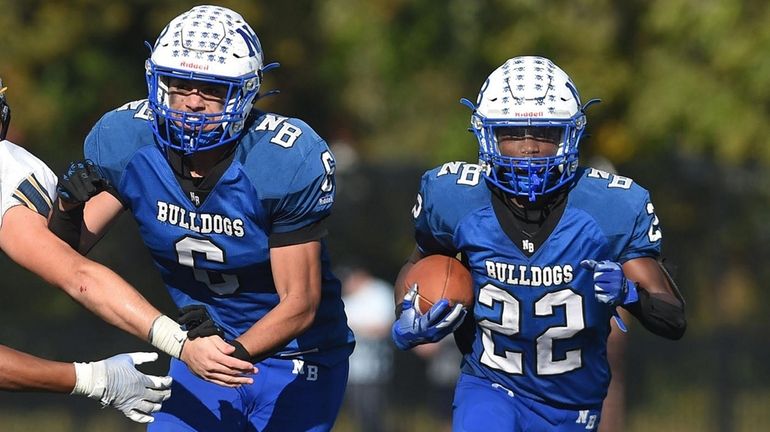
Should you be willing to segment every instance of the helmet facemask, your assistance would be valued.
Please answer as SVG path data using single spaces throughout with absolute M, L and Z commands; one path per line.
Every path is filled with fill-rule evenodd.
M 526 196 L 532 203 L 539 197 L 552 193 L 573 180 L 578 164 L 578 145 L 587 124 L 577 91 L 567 75 L 550 61 L 541 57 L 518 57 L 509 60 L 491 74 L 480 91 L 476 105 L 465 101 L 474 110 L 471 121 L 471 129 L 479 143 L 479 160 L 486 167 L 485 177 L 492 185 L 513 196 Z M 502 128 L 514 128 L 522 138 L 526 135 L 534 139 L 552 142 L 557 145 L 556 154 L 551 156 L 515 157 L 504 155 L 499 148 L 497 132 Z
M 172 78 L 187 79 L 172 71 L 156 68 L 147 75 L 151 93 L 157 96 L 149 102 L 156 118 L 153 127 L 157 134 L 162 136 L 165 145 L 188 154 L 207 150 L 227 144 L 237 139 L 242 131 L 247 118 L 253 106 L 253 102 L 258 92 L 258 78 L 235 80 L 226 80 L 196 75 L 193 81 L 224 86 L 225 94 L 222 112 L 214 113 L 190 112 L 171 109 L 169 90 L 169 83 Z

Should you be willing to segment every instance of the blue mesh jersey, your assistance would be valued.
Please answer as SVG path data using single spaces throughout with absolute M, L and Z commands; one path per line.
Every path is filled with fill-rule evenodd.
M 475 300 L 473 311 L 477 325 L 472 351 L 463 360 L 462 372 L 485 378 L 514 392 L 546 403 L 578 407 L 599 407 L 606 395 L 610 374 L 606 353 L 606 343 L 610 328 L 611 309 L 595 300 L 592 272 L 579 266 L 581 260 L 588 259 L 624 262 L 637 257 L 658 257 L 660 252 L 661 234 L 648 192 L 629 179 L 591 168 L 580 168 L 569 192 L 562 217 L 550 235 L 529 258 L 521 250 L 533 251 L 527 239 L 517 246 L 504 232 L 492 206 L 492 193 L 485 182 L 479 165 L 453 161 L 424 174 L 414 212 L 417 246 L 426 254 L 462 255 L 473 276 Z
M 148 121 L 147 100 L 127 104 L 103 116 L 85 139 L 85 156 L 99 166 L 137 222 L 143 239 L 175 304 L 179 307 L 203 303 L 229 339 L 239 336 L 279 303 L 270 265 L 268 239 L 271 234 L 292 232 L 321 220 L 329 214 L 334 198 L 334 160 L 324 140 L 302 121 L 262 112 L 236 148 L 233 161 L 202 203 L 196 207 L 180 186 L 162 150 L 157 146 Z M 323 364 L 332 364 L 347 357 L 352 350 L 353 335 L 348 327 L 340 295 L 340 282 L 331 272 L 327 248 L 322 240 L 322 298 L 312 327 L 288 344 L 276 355 L 282 357 L 300 357 Z

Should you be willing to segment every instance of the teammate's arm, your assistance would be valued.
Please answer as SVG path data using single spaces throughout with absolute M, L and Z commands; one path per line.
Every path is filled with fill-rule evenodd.
M 629 280 L 636 282 L 639 300 L 624 307 L 632 314 L 650 331 L 656 334 L 669 339 L 681 339 L 686 329 L 686 320 L 683 299 L 659 260 L 649 257 L 631 259 L 622 265 L 622 271 Z
M 280 300 L 279 304 L 258 321 L 248 330 L 236 339 L 254 359 L 264 358 L 307 330 L 312 324 L 321 299 L 321 241 L 311 241 L 303 243 L 270 248 L 270 260 L 275 286 Z

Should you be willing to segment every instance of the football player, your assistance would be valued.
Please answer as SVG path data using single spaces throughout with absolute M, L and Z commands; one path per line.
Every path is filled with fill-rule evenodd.
M 82 288 L 100 290 L 115 286 L 115 293 L 126 292 L 125 288 L 133 289 L 106 268 L 84 258 L 49 231 L 46 225 L 52 202 L 55 197 L 56 177 L 45 164 L 25 150 L 5 139 L 11 112 L 4 93 L 6 89 L 0 79 L 0 247 L 11 259 L 71 294 Z M 157 353 L 133 353 L 117 355 L 101 361 L 86 363 L 69 363 L 46 360 L 0 345 L 0 389 L 16 391 L 46 391 L 84 395 L 121 410 L 129 419 L 142 423 L 154 421 L 152 415 L 170 395 L 171 378 L 145 375 L 133 366 L 157 359 Z M 138 304 L 130 296 L 126 300 L 128 306 Z M 88 296 L 84 295 L 77 298 L 87 306 Z
M 56 230 L 84 253 L 104 234 L 110 223 L 126 209 L 133 215 L 174 302 L 182 310 L 203 312 L 192 326 L 197 339 L 228 348 L 227 353 L 257 366 L 253 384 L 235 388 L 213 385 L 195 365 L 172 359 L 173 394 L 150 427 L 151 431 L 190 430 L 245 430 L 326 431 L 332 428 L 342 400 L 354 341 L 341 302 L 339 281 L 331 272 L 325 241 L 326 223 L 335 196 L 335 161 L 325 141 L 303 121 L 253 109 L 264 73 L 273 65 L 263 65 L 263 52 L 256 34 L 238 13 L 219 6 L 197 6 L 173 19 L 161 32 L 145 65 L 149 98 L 127 104 L 101 117 L 84 142 L 85 162 L 74 164 L 67 178 L 86 178 L 89 185 L 112 185 L 110 190 L 61 187 L 60 198 L 74 208 L 68 213 L 70 228 Z M 175 323 L 156 323 L 152 329 L 160 330 Z
M 471 128 L 479 143 L 480 164 L 452 162 L 425 173 L 413 212 L 417 247 L 400 274 L 398 288 L 407 270 L 419 258 L 432 254 L 459 255 L 473 274 L 475 303 L 468 313 L 468 333 L 464 325 L 456 335 L 465 353 L 453 403 L 453 430 L 458 431 L 596 431 L 610 379 L 606 345 L 613 314 L 623 327 L 615 308 L 624 307 L 652 332 L 668 339 L 681 339 L 686 327 L 684 302 L 674 282 L 662 266 L 660 256 L 662 231 L 648 192 L 629 178 L 578 166 L 578 146 L 586 127 L 585 105 L 581 103 L 577 89 L 565 72 L 545 57 L 514 57 L 492 72 L 482 86 L 476 104 L 463 100 L 472 109 Z M 401 315 L 392 327 L 392 338 L 401 349 L 441 339 L 462 324 L 464 309 L 440 300 L 423 316 L 413 306 L 419 287 L 395 293 Z M 468 341 L 458 336 L 470 334 Z

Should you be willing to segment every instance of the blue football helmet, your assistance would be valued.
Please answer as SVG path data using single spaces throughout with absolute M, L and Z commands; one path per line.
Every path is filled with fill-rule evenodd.
M 257 35 L 238 13 L 222 6 L 197 6 L 173 19 L 160 34 L 145 65 L 149 104 L 154 117 L 152 123 L 153 131 L 161 146 L 178 150 L 188 154 L 212 149 L 229 143 L 239 138 L 260 88 L 263 68 L 263 52 Z M 171 78 L 190 80 L 224 86 L 226 93 L 223 112 L 207 114 L 185 112 L 172 109 L 169 104 L 169 82 Z
M 547 58 L 533 56 L 512 57 L 490 74 L 480 91 L 475 105 L 466 99 L 461 101 L 473 110 L 470 129 L 475 135 L 479 143 L 479 156 L 487 180 L 508 194 L 526 197 L 531 201 L 558 189 L 573 179 L 578 165 L 578 146 L 586 126 L 586 117 L 576 88 L 567 74 Z M 499 128 L 514 128 L 524 134 L 551 140 L 559 145 L 556 155 L 545 157 L 511 157 L 502 154 L 498 146 L 497 132 Z

